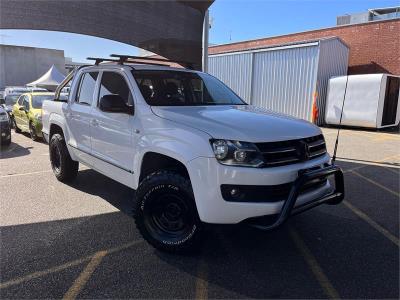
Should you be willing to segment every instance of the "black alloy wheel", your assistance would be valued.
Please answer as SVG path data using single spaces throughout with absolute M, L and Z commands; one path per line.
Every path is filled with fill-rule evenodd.
M 200 241 L 202 230 L 202 225 L 198 215 L 191 186 L 189 179 L 173 171 L 158 171 L 146 177 L 140 184 L 136 193 L 136 207 L 134 213 L 137 227 L 144 238 L 157 249 L 170 252 L 186 252 L 196 250 L 196 246 Z

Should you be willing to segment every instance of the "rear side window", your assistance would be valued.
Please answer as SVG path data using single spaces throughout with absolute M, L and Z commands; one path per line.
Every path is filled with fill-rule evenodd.
M 84 73 L 82 76 L 78 93 L 76 100 L 76 102 L 81 103 L 79 104 L 91 105 L 95 88 L 95 86 L 98 74 L 97 72 L 90 72 L 88 73 Z
M 117 73 L 113 72 L 103 72 L 100 88 L 99 99 L 106 95 L 118 95 L 123 98 L 127 105 L 132 106 L 133 104 L 133 98 L 128 85 L 126 81 L 123 76 Z

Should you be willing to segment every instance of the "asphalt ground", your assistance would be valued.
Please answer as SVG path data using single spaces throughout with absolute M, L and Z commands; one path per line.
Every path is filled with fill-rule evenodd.
M 51 172 L 47 144 L 31 141 L 27 135 L 13 134 L 13 145 L 0 151 L 0 222 L 1 230 L 0 299 L 47 298 L 244 298 L 399 298 L 399 216 L 400 134 L 354 130 L 342 130 L 337 162 L 345 171 L 346 198 L 342 204 L 335 206 L 324 205 L 292 218 L 280 229 L 270 232 L 264 232 L 243 226 L 223 226 L 210 229 L 198 254 L 179 256 L 161 253 L 144 242 L 136 229 L 131 216 L 134 191 L 87 168 L 82 167 L 76 181 L 69 185 L 58 182 Z M 329 151 L 332 153 L 336 129 L 324 129 Z

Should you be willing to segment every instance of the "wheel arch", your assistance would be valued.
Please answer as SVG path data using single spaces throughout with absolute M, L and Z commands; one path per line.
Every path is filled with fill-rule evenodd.
M 64 134 L 62 127 L 59 124 L 53 123 L 50 124 L 49 133 L 49 140 L 51 140 L 51 137 L 55 134 L 57 133 L 60 134 L 65 137 Z
M 144 153 L 141 160 L 137 185 L 147 176 L 157 171 L 164 170 L 170 170 L 175 171 L 180 174 L 186 178 L 190 179 L 189 173 L 187 168 L 183 161 L 175 157 L 165 154 L 158 152 L 153 151 L 149 151 Z

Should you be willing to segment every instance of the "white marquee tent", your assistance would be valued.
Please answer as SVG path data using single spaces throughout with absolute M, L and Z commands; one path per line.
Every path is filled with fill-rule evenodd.
M 43 75 L 38 79 L 30 83 L 26 84 L 27 86 L 31 86 L 43 88 L 53 91 L 54 91 L 59 84 L 64 80 L 65 77 L 53 64 L 52 67 Z

